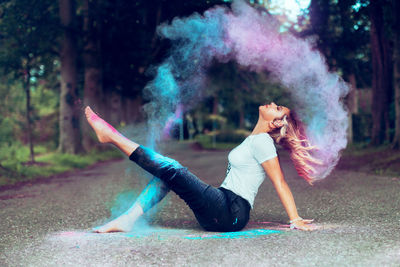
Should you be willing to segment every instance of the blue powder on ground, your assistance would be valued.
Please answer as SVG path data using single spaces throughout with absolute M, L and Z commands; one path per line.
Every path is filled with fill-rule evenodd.
M 188 239 L 229 239 L 250 238 L 255 238 L 261 236 L 278 233 L 281 233 L 282 231 L 275 230 L 261 229 L 256 229 L 252 230 L 235 232 L 231 232 L 221 233 L 211 235 L 193 236 L 186 236 L 183 238 Z

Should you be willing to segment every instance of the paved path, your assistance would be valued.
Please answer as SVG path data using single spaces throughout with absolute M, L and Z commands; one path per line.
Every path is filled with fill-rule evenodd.
M 96 234 L 88 232 L 90 228 L 102 223 L 125 207 L 116 203 L 128 203 L 145 185 L 144 173 L 128 161 L 122 160 L 98 164 L 90 168 L 18 188 L 0 191 L 0 266 L 130 266 L 141 265 L 242 266 L 400 266 L 400 179 L 341 170 L 337 170 L 325 180 L 311 187 L 296 176 L 287 156 L 283 153 L 280 158 L 286 178 L 293 191 L 300 214 L 305 218 L 314 218 L 320 230 L 312 232 L 291 231 L 286 228 L 287 217 L 270 183 L 267 179 L 260 188 L 248 226 L 241 233 L 224 235 L 202 231 L 191 212 L 174 193 L 170 193 L 157 209 L 147 216 L 147 224 L 142 221 L 139 228 L 131 233 Z M 174 144 L 167 149 L 167 153 L 178 160 L 205 181 L 218 187 L 225 174 L 227 152 L 195 151 L 183 144 Z

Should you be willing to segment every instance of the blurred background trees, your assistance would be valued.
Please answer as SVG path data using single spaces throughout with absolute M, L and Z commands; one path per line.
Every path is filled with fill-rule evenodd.
M 1 0 L 0 8 L 0 171 L 17 171 L 14 162 L 35 162 L 35 146 L 41 151 L 58 151 L 74 154 L 92 150 L 95 146 L 82 117 L 83 106 L 90 105 L 113 124 L 121 126 L 143 120 L 141 106 L 146 101 L 142 97 L 142 90 L 151 77 L 146 73 L 149 68 L 161 62 L 166 57 L 170 42 L 159 38 L 156 33 L 157 24 L 170 21 L 177 16 L 187 16 L 195 12 L 201 13 L 216 4 L 230 6 L 230 0 L 185 1 L 171 0 L 79 0 L 30 0 Z M 353 89 L 346 100 L 350 115 L 349 141 L 362 142 L 377 145 L 392 143 L 395 148 L 400 147 L 399 30 L 399 3 L 395 0 L 311 0 L 309 6 L 294 19 L 285 13 L 285 7 L 275 0 L 263 1 L 248 0 L 249 4 L 276 16 L 282 23 L 282 31 L 289 31 L 301 38 L 307 38 L 314 41 L 315 48 L 324 54 L 331 70 L 339 72 Z M 284 105 L 291 105 L 280 85 L 269 80 L 268 75 L 255 73 L 230 62 L 226 64 L 214 64 L 209 70 L 210 88 L 205 99 L 185 115 L 183 137 L 188 138 L 199 134 L 208 135 L 221 142 L 235 142 L 245 136 L 257 119 L 257 106 L 267 101 L 274 101 Z
M 56 53 L 56 49 L 57 45 L 52 38 L 58 34 L 54 23 L 57 16 L 54 12 L 54 6 L 51 1 L 24 1 L 2 2 L 0 30 L 1 37 L 0 56 L 0 64 L 4 75 L 2 75 L 4 83 L 2 88 L 6 89 L 8 85 L 14 85 L 13 90 L 23 90 L 25 93 L 24 107 L 18 106 L 20 112 L 24 108 L 25 122 L 23 125 L 25 134 L 23 138 L 29 144 L 30 150 L 30 160 L 34 163 L 33 142 L 33 132 L 34 108 L 31 102 L 31 87 L 36 87 L 39 79 L 43 79 L 53 71 L 52 64 L 52 58 Z M 10 120 L 13 116 L 2 116 L 1 122 Z M 13 124 L 6 124 L 5 127 L 9 127 Z M 27 10 L 28 5 L 31 9 Z M 7 103 L 12 105 L 15 103 Z

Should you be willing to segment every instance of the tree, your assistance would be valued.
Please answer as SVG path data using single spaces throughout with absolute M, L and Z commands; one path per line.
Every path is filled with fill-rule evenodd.
M 396 115 L 395 122 L 395 134 L 393 140 L 393 148 L 398 149 L 400 148 L 400 15 L 399 17 L 400 11 L 400 1 L 393 0 L 393 13 L 396 14 L 393 25 L 394 45 L 394 76 L 395 100 L 395 111 Z
M 80 111 L 78 104 L 77 68 L 77 49 L 76 36 L 75 5 L 74 0 L 59 0 L 59 12 L 61 25 L 63 29 L 63 39 L 61 45 L 60 55 L 61 69 L 61 82 L 60 105 L 60 125 L 59 148 L 59 152 L 76 154 L 82 150 L 80 135 L 79 113 Z
M 95 110 L 101 114 L 106 110 L 101 103 L 105 100 L 103 96 L 103 75 L 102 66 L 101 43 L 101 25 L 102 27 L 101 15 L 102 3 L 105 1 L 94 1 L 84 0 L 82 9 L 83 13 L 83 25 L 84 47 L 83 51 L 84 69 L 84 90 L 83 94 L 84 100 L 84 106 L 90 106 Z M 95 144 L 90 135 L 83 134 L 82 139 L 82 143 L 85 150 L 89 151 Z M 89 132 L 90 127 L 83 119 L 82 128 L 84 133 Z
M 358 114 L 357 83 L 357 77 L 365 75 L 366 74 L 360 72 L 360 67 L 365 59 L 368 59 L 368 48 L 366 44 L 368 44 L 368 32 L 365 30 L 367 21 L 366 16 L 363 16 L 365 12 L 361 6 L 357 12 L 354 10 L 355 0 L 338 0 L 338 11 L 340 30 L 340 34 L 337 35 L 337 38 L 334 42 L 334 47 L 332 55 L 337 63 L 338 69 L 340 69 L 344 79 L 350 84 L 350 91 L 347 97 L 347 105 L 349 113 L 349 118 L 348 139 L 349 143 L 353 142 L 353 114 Z
M 373 124 L 371 145 L 377 145 L 381 144 L 385 141 L 389 141 L 389 110 L 390 98 L 392 90 L 392 55 L 386 30 L 387 23 L 384 16 L 384 10 L 388 8 L 388 1 L 384 0 L 377 0 L 375 1 L 371 1 L 369 7 L 371 23 L 370 37 L 371 39 L 372 71 L 372 116 Z
M 55 8 L 54 2 L 50 0 L 38 1 L 31 1 L 25 0 L 13 1 L 3 1 L 0 5 L 1 14 L 0 23 L 0 38 L 1 36 L 0 55 L 1 67 L 4 72 L 8 74 L 12 73 L 16 79 L 23 83 L 26 96 L 26 128 L 30 150 L 30 158 L 31 162 L 35 161 L 34 157 L 32 119 L 31 92 L 32 82 L 39 76 L 44 76 L 48 70 L 52 69 L 53 60 L 55 55 L 55 41 L 58 33 L 56 25 Z

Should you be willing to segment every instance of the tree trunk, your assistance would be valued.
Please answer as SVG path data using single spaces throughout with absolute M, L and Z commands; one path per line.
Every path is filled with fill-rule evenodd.
M 93 110 L 101 115 L 107 120 L 109 119 L 106 115 L 105 111 L 107 110 L 104 106 L 102 79 L 102 70 L 101 51 L 99 33 L 100 35 L 100 22 L 96 19 L 97 16 L 95 8 L 99 1 L 93 1 L 85 0 L 83 4 L 84 20 L 84 40 L 85 44 L 84 49 L 84 64 L 85 68 L 84 73 L 84 106 L 91 106 Z M 85 149 L 87 151 L 91 150 L 97 143 L 91 136 L 92 130 L 86 120 L 83 120 L 82 126 L 83 134 L 82 142 Z
M 59 152 L 66 153 L 76 154 L 80 152 L 82 148 L 81 144 L 79 118 L 80 110 L 78 106 L 77 85 L 77 53 L 76 40 L 73 26 L 75 15 L 74 0 L 59 0 L 59 8 L 61 23 L 64 33 L 60 56 L 61 66 L 61 82 L 60 105 L 60 125 L 59 148 Z
M 215 133 L 217 129 L 217 123 L 215 119 L 213 119 L 212 122 L 212 133 L 213 131 L 212 140 L 212 147 L 215 148 L 216 148 L 216 135 Z M 217 93 L 214 94 L 213 105 L 213 110 L 212 114 L 215 115 L 216 115 L 220 112 L 218 112 L 219 102 L 219 98 L 217 94 Z
M 327 59 L 330 59 L 331 49 L 330 43 L 328 35 L 329 35 L 328 28 L 329 30 L 329 18 L 330 14 L 329 1 L 325 1 L 311 0 L 310 5 L 310 16 L 311 30 L 312 34 L 317 34 L 319 41 L 317 42 L 317 46 L 319 50 L 323 54 L 324 54 Z
M 349 95 L 348 94 L 347 104 L 349 111 L 349 115 L 348 113 L 349 118 L 348 137 L 348 143 L 352 143 L 354 139 L 353 132 L 353 122 L 352 117 L 353 119 L 353 114 L 357 114 L 358 112 L 358 98 L 357 89 L 356 78 L 354 73 L 353 73 L 348 76 L 348 80 L 351 86 L 351 89 Z
M 400 14 L 400 1 L 396 0 L 393 0 L 393 11 L 395 15 L 396 13 L 393 30 L 394 38 L 394 81 L 393 79 L 394 84 L 395 94 L 395 115 L 396 113 L 395 122 L 395 133 L 392 144 L 394 149 L 400 149 Z
M 143 114 L 141 113 L 143 102 L 142 98 L 139 94 L 136 98 L 124 97 L 121 98 L 121 102 L 122 114 L 121 121 L 127 124 L 131 123 L 138 122 L 143 119 Z
M 218 113 L 219 102 L 219 98 L 217 94 L 218 93 L 215 93 L 213 99 L 213 106 L 212 113 L 213 115 L 217 115 L 219 112 Z
M 391 83 L 390 78 L 391 62 L 389 44 L 384 32 L 384 22 L 383 11 L 384 1 L 370 1 L 370 10 L 371 28 L 370 32 L 371 44 L 372 66 L 372 118 L 373 124 L 371 145 L 378 145 L 383 143 L 387 137 L 388 118 L 389 96 L 391 89 Z
M 109 120 L 112 125 L 120 125 L 122 118 L 122 97 L 121 93 L 117 92 L 110 92 L 106 95 L 108 95 L 107 100 L 107 108 L 109 116 Z
M 31 106 L 30 99 L 31 101 L 30 88 L 30 77 L 31 79 L 30 73 L 30 69 L 28 66 L 25 71 L 26 71 L 25 82 L 26 102 L 26 111 L 27 129 L 28 141 L 30 149 L 30 160 L 33 164 L 35 162 L 34 155 L 34 150 L 32 134 L 32 130 L 31 111 Z

